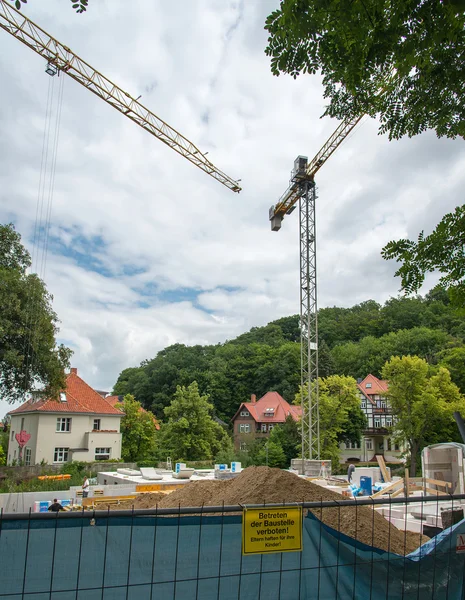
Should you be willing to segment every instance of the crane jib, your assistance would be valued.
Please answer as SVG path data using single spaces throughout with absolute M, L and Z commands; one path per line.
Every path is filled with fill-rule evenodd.
M 206 173 L 234 192 L 240 192 L 241 188 L 238 182 L 214 166 L 206 157 L 206 153 L 201 152 L 195 145 L 134 98 L 92 67 L 78 56 L 10 5 L 4 0 L 0 0 L 0 27 L 33 50 L 48 62 L 47 73 L 53 76 L 57 72 L 63 72 L 101 98 L 111 106 L 132 120 L 152 135 L 162 141 Z

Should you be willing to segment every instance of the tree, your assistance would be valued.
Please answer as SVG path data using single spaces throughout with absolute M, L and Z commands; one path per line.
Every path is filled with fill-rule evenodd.
M 288 414 L 284 423 L 278 425 L 273 428 L 269 437 L 270 442 L 274 442 L 282 448 L 285 456 L 285 465 L 283 466 L 289 467 L 292 459 L 298 456 L 301 449 L 301 435 L 298 423 Z
M 70 0 L 72 4 L 72 8 L 74 8 L 76 12 L 76 13 L 81 14 L 87 10 L 88 0 Z M 10 0 L 15 6 L 17 10 L 21 10 L 21 5 L 27 3 L 27 0 Z
M 271 439 L 267 439 L 261 446 L 257 454 L 257 464 L 262 465 L 266 465 L 270 467 L 284 468 L 288 465 L 285 453 L 280 443 Z
M 156 426 L 153 414 L 144 410 L 139 402 L 135 400 L 134 396 L 127 394 L 124 398 L 122 409 L 124 416 L 121 421 L 122 445 L 122 458 L 128 462 L 140 462 L 154 457 L 155 449 Z
M 456 385 L 451 382 L 449 371 L 443 367 L 439 367 L 436 372 L 431 369 L 425 360 L 415 356 L 405 356 L 401 358 L 395 356 L 383 366 L 382 375 L 389 383 L 388 397 L 394 415 L 393 438 L 408 445 L 410 464 L 410 475 L 415 476 L 419 453 L 423 447 L 433 443 L 454 441 L 458 438 L 452 412 L 458 411 L 465 416 L 465 402 Z
M 454 212 L 446 214 L 431 234 L 425 237 L 424 232 L 420 233 L 416 242 L 411 240 L 405 239 L 389 242 L 382 250 L 382 256 L 387 260 L 394 259 L 402 264 L 396 272 L 395 276 L 401 277 L 401 289 L 407 293 L 415 292 L 420 288 L 424 281 L 426 273 L 436 271 L 442 274 L 440 285 L 447 290 L 451 301 L 454 306 L 465 309 L 465 204 L 456 208 Z
M 456 137 L 465 135 L 465 111 L 462 85 L 464 73 L 463 56 L 465 49 L 465 15 L 462 0 L 449 0 L 441 2 L 417 0 L 364 0 L 349 2 L 342 0 L 284 0 L 278 9 L 267 18 L 265 27 L 270 34 L 265 52 L 271 57 L 272 74 L 288 73 L 295 78 L 301 73 L 315 74 L 318 70 L 323 74 L 324 96 L 331 101 L 324 114 L 341 119 L 366 114 L 381 119 L 380 133 L 388 132 L 390 139 L 416 135 L 430 128 L 435 130 L 438 136 Z
M 228 447 L 230 442 L 229 437 L 224 429 L 212 419 L 213 405 L 208 402 L 208 395 L 200 396 L 198 382 L 194 381 L 188 387 L 178 386 L 172 402 L 164 411 L 168 421 L 161 428 L 161 444 L 164 450 L 176 459 L 181 459 L 193 461 L 213 459 L 221 450 Z
M 21 238 L 12 224 L 0 226 L 0 305 L 2 309 L 0 313 L 0 388 L 4 401 L 13 402 L 23 397 L 33 386 L 42 387 L 45 395 L 52 397 L 65 385 L 65 369 L 69 367 L 71 351 L 62 344 L 57 347 L 55 337 L 58 332 L 58 318 L 51 306 L 53 298 L 47 291 L 44 283 L 34 274 L 27 274 L 27 270 L 31 265 L 30 255 L 21 243 Z
M 347 439 L 359 441 L 366 425 L 366 421 L 360 407 L 360 401 L 355 378 L 337 375 L 333 375 L 326 378 L 319 378 L 319 402 L 320 454 L 323 459 L 332 460 L 333 467 L 339 465 L 340 452 L 339 443 Z M 301 405 L 301 391 L 296 395 L 295 404 Z
M 440 354 L 439 364 L 449 370 L 453 382 L 455 383 L 462 393 L 465 393 L 465 347 L 461 346 L 462 347 L 456 347 L 445 350 Z

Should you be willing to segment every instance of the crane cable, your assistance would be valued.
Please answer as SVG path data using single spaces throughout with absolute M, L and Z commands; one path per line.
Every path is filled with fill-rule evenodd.
M 35 274 L 39 280 L 44 280 L 46 271 L 51 219 L 53 203 L 61 117 L 63 101 L 64 85 L 65 77 L 58 77 L 58 93 L 55 92 L 56 85 L 54 77 L 50 77 L 47 96 L 43 135 L 42 150 L 33 239 L 31 274 Z M 28 285 L 26 328 L 26 332 L 23 363 L 24 369 L 24 395 L 33 388 L 35 370 L 38 361 L 37 344 L 39 337 L 39 323 L 41 308 L 41 295 L 39 290 L 32 292 Z

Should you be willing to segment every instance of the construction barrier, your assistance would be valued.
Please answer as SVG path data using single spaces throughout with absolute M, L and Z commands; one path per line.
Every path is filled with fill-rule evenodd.
M 385 552 L 358 542 L 323 524 L 311 514 L 304 518 L 302 530 L 303 551 L 249 555 L 242 554 L 242 515 L 187 515 L 188 509 L 179 508 L 168 516 L 157 516 L 150 512 L 116 514 L 106 513 L 58 513 L 54 515 L 5 515 L 0 521 L 0 562 L 2 569 L 0 598 L 10 600 L 29 597 L 38 600 L 112 599 L 149 600 L 199 599 L 206 600 L 254 600 L 261 598 L 269 600 L 372 599 L 401 598 L 405 600 L 461 600 L 464 596 L 463 577 L 465 562 L 465 521 L 461 521 L 406 557 Z M 341 503 L 324 503 L 336 510 Z
M 71 475 L 69 474 L 60 474 L 58 475 L 48 475 L 38 476 L 37 479 L 40 480 L 67 480 L 71 479 Z

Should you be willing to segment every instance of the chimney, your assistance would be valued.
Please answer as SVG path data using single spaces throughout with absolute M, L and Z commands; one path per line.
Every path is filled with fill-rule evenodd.
M 255 394 L 251 394 L 251 402 L 252 404 L 256 403 L 256 396 Z
M 78 373 L 77 368 L 71 368 L 70 371 L 71 374 L 73 374 L 77 375 Z

